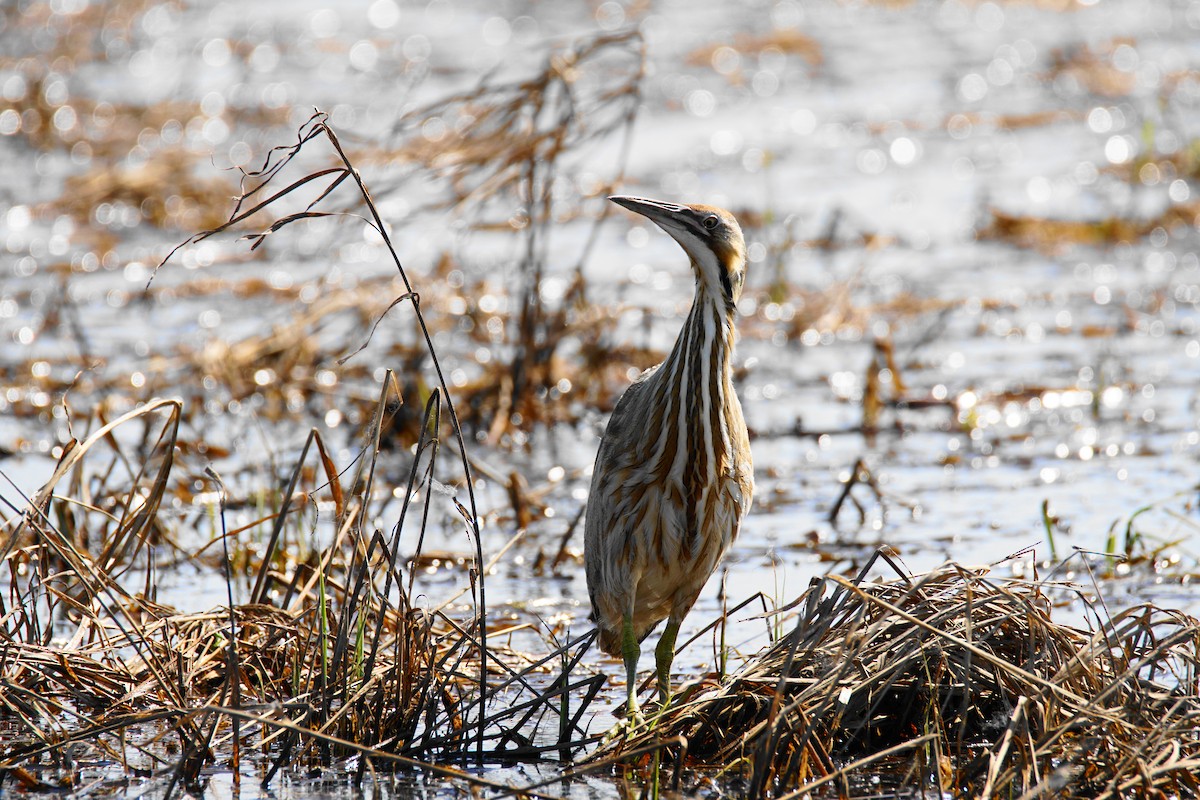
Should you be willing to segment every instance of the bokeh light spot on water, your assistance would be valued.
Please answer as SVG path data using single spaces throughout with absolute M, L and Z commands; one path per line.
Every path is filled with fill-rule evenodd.
M 56 110 L 52 118 L 53 125 L 58 130 L 60 134 L 67 133 L 75 128 L 77 120 L 77 116 L 73 107 L 69 105 L 63 105 Z
M 988 32 L 994 32 L 999 30 L 1004 26 L 1005 20 L 1004 10 L 996 3 L 990 0 L 980 4 L 975 10 L 975 23 L 981 29 Z
M 14 109 L 10 108 L 0 111 L 0 135 L 10 136 L 20 131 L 22 124 L 21 114 Z
M 11 207 L 7 212 L 5 216 L 5 224 L 10 231 L 21 231 L 29 227 L 32 221 L 32 214 L 30 208 L 26 205 L 22 205 L 18 204 Z
M 984 77 L 976 73 L 971 73 L 966 75 L 959 81 L 958 88 L 958 95 L 964 101 L 970 103 L 978 102 L 984 98 L 988 90 L 987 82 Z
M 626 16 L 625 11 L 620 3 L 611 0 L 600 4 L 597 8 L 595 15 L 596 22 L 602 30 L 614 30 L 625 24 Z
M 229 125 L 222 119 L 217 116 L 208 120 L 203 123 L 201 136 L 206 143 L 214 146 L 219 145 L 226 141 L 230 133 Z
M 348 60 L 355 69 L 364 72 L 374 69 L 378 61 L 379 53 L 374 43 L 369 40 L 364 39 L 356 42 L 352 45 L 348 54 Z
M 421 134 L 427 141 L 435 143 L 441 141 L 448 135 L 449 131 L 448 127 L 445 122 L 441 117 L 431 117 L 422 123 L 421 130 Z
M 957 113 L 950 116 L 946 124 L 946 129 L 948 134 L 952 139 L 959 140 L 963 140 L 970 136 L 973 129 L 973 125 L 970 117 L 964 114 Z
M 207 65 L 213 67 L 222 67 L 229 63 L 231 56 L 231 52 L 228 41 L 223 38 L 214 38 L 206 43 L 202 51 L 202 58 Z
M 493 47 L 500 47 L 508 43 L 511 36 L 511 26 L 507 19 L 497 16 L 492 16 L 483 23 L 482 34 L 485 43 Z
M 714 48 L 711 58 L 711 63 L 714 69 L 719 73 L 723 75 L 730 76 L 739 70 L 741 63 L 741 55 L 737 50 L 727 45 L 722 45 Z
M 789 117 L 789 125 L 793 133 L 803 136 L 811 135 L 816 129 L 817 125 L 817 118 L 812 110 L 805 108 L 794 110 Z
M 329 8 L 323 8 L 312 13 L 309 17 L 309 28 L 313 35 L 320 39 L 330 38 L 337 34 L 341 26 L 339 14 L 334 10 Z
M 689 113 L 701 118 L 711 116 L 716 108 L 716 100 L 712 92 L 704 89 L 697 89 L 688 93 L 684 103 Z
M 998 58 L 990 62 L 985 72 L 988 82 L 994 86 L 1005 86 L 1012 82 L 1015 75 L 1015 71 L 1012 65 L 1005 59 Z
M 1087 118 L 1087 125 L 1095 133 L 1102 134 L 1110 132 L 1113 128 L 1113 119 L 1112 115 L 1107 108 L 1101 107 L 1096 107 L 1089 112 Z
M 755 173 L 760 171 L 769 164 L 770 158 L 768 154 L 759 148 L 750 148 L 743 153 L 741 161 L 743 169 L 749 173 Z M 728 201 L 719 197 L 714 197 L 714 202 L 718 204 L 727 205 Z
M 743 143 L 743 139 L 741 133 L 735 130 L 729 129 L 723 129 L 714 132 L 710 138 L 710 146 L 714 154 L 720 156 L 726 156 L 731 155 L 741 149 Z
M 1031 201 L 1035 203 L 1042 204 L 1049 202 L 1052 196 L 1052 187 L 1049 180 L 1042 176 L 1035 176 L 1030 178 L 1026 185 L 1026 192 Z
M 1124 164 L 1132 159 L 1134 150 L 1134 146 L 1128 137 L 1121 135 L 1116 135 L 1111 137 L 1106 141 L 1104 150 L 1106 159 L 1112 164 Z
M 905 136 L 901 136 L 892 141 L 889 147 L 889 154 L 893 162 L 901 166 L 907 166 L 912 164 L 919 157 L 920 151 L 920 146 L 916 141 L 909 137 Z
M 379 29 L 391 29 L 399 23 L 401 16 L 400 7 L 392 0 L 375 0 L 368 8 L 367 17 L 372 26 Z
M 19 73 L 14 73 L 5 77 L 2 84 L 0 84 L 0 93 L 6 101 L 17 102 L 25 99 L 28 89 L 28 85 L 24 76 Z
M 432 45 L 428 37 L 422 34 L 414 34 L 405 39 L 402 50 L 405 58 L 412 62 L 417 63 L 426 61 L 430 56 L 432 52 Z
M 243 141 L 239 141 L 232 145 L 228 154 L 230 162 L 236 166 L 245 166 L 251 159 L 253 154 L 250 145 Z
M 868 148 L 859 152 L 856 161 L 859 170 L 868 175 L 877 175 L 883 172 L 886 168 L 887 159 L 883 151 L 877 148 Z
M 67 102 L 69 98 L 68 88 L 65 80 L 52 72 L 46 76 L 42 91 L 42 98 L 46 105 L 54 107 L 61 105 Z
M 1113 66 L 1118 70 L 1124 72 L 1132 72 L 1137 69 L 1139 62 L 1138 53 L 1133 47 L 1126 43 L 1121 43 L 1113 50 L 1112 59 Z
M 256 45 L 249 55 L 248 64 L 257 72 L 266 74 L 274 72 L 280 62 L 280 52 L 273 42 L 263 42 Z
M 226 98 L 221 92 L 213 91 L 205 94 L 200 103 L 200 110 L 205 116 L 214 117 L 221 115 L 224 111 L 226 107 Z
M 751 81 L 751 87 L 757 97 L 770 97 L 776 94 L 779 88 L 779 79 L 775 72 L 766 69 L 756 72 Z

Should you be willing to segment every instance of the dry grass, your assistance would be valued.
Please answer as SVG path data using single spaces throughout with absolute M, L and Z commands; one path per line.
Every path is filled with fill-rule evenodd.
M 273 512 L 236 531 L 226 529 L 226 489 L 217 473 L 206 471 L 216 538 L 193 551 L 172 542 L 170 516 L 160 503 L 175 482 L 196 480 L 175 458 L 181 404 L 167 399 L 139 407 L 67 447 L 53 476 L 18 516 L 7 519 L 0 559 L 8 573 L 0 610 L 0 717 L 8 730 L 0 750 L 0 770 L 11 771 L 27 789 L 63 790 L 79 787 L 81 762 L 115 758 L 130 774 L 157 775 L 195 792 L 202 770 L 219 763 L 235 770 L 241 757 L 265 759 L 264 784 L 281 768 L 327 765 L 359 752 L 378 767 L 407 764 L 483 787 L 488 782 L 441 765 L 469 755 L 488 759 L 538 758 L 543 749 L 570 751 L 587 740 L 567 692 L 591 701 L 600 676 L 568 680 L 580 642 L 569 642 L 536 661 L 494 645 L 487 649 L 482 585 L 488 566 L 471 565 L 475 616 L 464 620 L 444 607 L 420 609 L 412 605 L 439 442 L 440 392 L 427 403 L 406 496 L 427 498 L 405 504 L 390 534 L 370 529 L 378 438 L 394 396 L 386 391 L 348 484 L 334 465 L 320 436 L 313 431 Z M 204 564 L 214 548 L 229 585 L 230 607 L 206 613 L 181 613 L 154 601 L 157 574 L 176 558 Z M 327 506 L 329 543 L 301 557 L 306 513 Z M 559 732 L 539 746 L 520 735 L 546 724 Z M 234 607 L 232 583 L 245 571 L 250 600 Z M 458 503 L 469 532 L 473 513 Z M 110 469 L 123 473 L 110 490 Z M 403 562 L 396 554 L 403 548 L 414 554 Z M 246 538 L 251 527 L 269 535 Z
M 102 258 L 116 243 L 106 223 L 95 216 L 102 203 L 133 212 L 140 221 L 162 228 L 191 231 L 218 225 L 232 188 L 229 181 L 208 172 L 212 157 L 207 151 L 184 144 L 186 130 L 216 118 L 231 128 L 281 126 L 289 117 L 287 110 L 228 107 L 209 117 L 196 102 L 168 101 L 144 104 L 98 100 L 78 87 L 74 76 L 110 62 L 113 40 L 134 45 L 148 35 L 141 27 L 148 11 L 163 4 L 158 0 L 115 0 L 106 3 L 84 4 L 72 12 L 60 13 L 52 3 L 32 2 L 6 8 L 5 32 L 12 47 L 0 55 L 0 68 L 20 79 L 22 87 L 5 105 L 21 115 L 15 138 L 34 151 L 69 151 L 81 169 L 67 178 L 61 197 L 39 209 L 39 213 L 71 214 L 79 228 L 79 241 L 88 241 Z
M 499 321 L 501 334 L 490 337 L 499 354 L 469 387 L 463 406 L 478 414 L 492 444 L 533 423 L 562 421 L 570 400 L 558 386 L 610 386 L 608 381 L 581 381 L 558 353 L 565 340 L 603 341 L 613 322 L 609 315 L 595 313 L 582 274 L 609 208 L 595 218 L 579 252 L 563 256 L 561 246 L 550 251 L 551 227 L 582 215 L 582 204 L 609 193 L 622 182 L 630 137 L 638 111 L 645 72 L 644 41 L 635 30 L 592 36 L 549 53 L 540 71 L 514 82 L 483 81 L 473 89 L 406 113 L 396 124 L 390 144 L 356 151 L 354 159 L 402 170 L 416 170 L 446 189 L 433 205 L 454 209 L 477 230 L 514 232 L 519 238 L 520 261 L 514 265 L 515 285 L 507 288 L 516 312 Z M 619 158 L 611 176 L 592 185 L 575 185 L 572 177 L 591 148 L 621 136 Z M 601 347 L 583 353 L 584 375 L 607 370 L 623 354 Z M 543 296 L 543 277 L 552 266 L 571 277 L 567 291 L 555 302 Z M 467 314 L 481 315 L 475 297 L 469 298 Z M 489 328 L 476 324 L 480 336 Z M 390 192 L 385 183 L 379 195 Z
M 740 56 L 755 57 L 767 52 L 796 57 L 803 61 L 813 70 L 820 70 L 825 59 L 821 45 L 817 40 L 796 30 L 776 29 L 761 35 L 738 34 L 729 43 L 719 42 L 697 48 L 687 55 L 686 60 L 689 65 L 704 68 L 716 67 L 722 52 L 731 48 Z M 727 73 L 727 78 L 737 84 L 745 82 L 745 74 L 740 68 Z
M 347 152 L 321 113 L 243 178 L 233 214 L 214 215 L 226 184 L 197 178 L 194 155 L 181 151 L 123 164 L 144 126 L 158 128 L 197 117 L 195 106 L 103 107 L 74 98 L 80 128 L 57 130 L 40 87 L 46 67 L 29 58 L 5 65 L 27 76 L 21 136 L 32 149 L 66 149 L 87 142 L 94 163 L 53 206 L 87 227 L 99 203 L 129 206 L 154 225 L 208 228 L 189 242 L 231 232 L 245 234 L 257 259 L 287 227 L 313 220 L 366 220 L 397 272 L 301 301 L 299 290 L 275 288 L 261 278 L 197 279 L 166 291 L 151 283 L 137 297 L 227 295 L 295 302 L 301 313 L 270 331 L 212 341 L 148 361 L 141 393 L 129 391 L 128 375 L 50 376 L 19 365 L 45 403 L 13 403 L 12 413 L 50 416 L 50 402 L 66 411 L 75 432 L 56 452 L 59 468 L 36 496 L 0 514 L 0 726 L 0 769 L 28 791 L 76 790 L 87 760 L 119 763 L 123 775 L 166 777 L 172 786 L 199 792 L 202 773 L 256 758 L 268 783 L 279 770 L 354 762 L 354 769 L 419 768 L 478 789 L 503 788 L 447 764 L 573 758 L 596 740 L 586 728 L 605 677 L 579 667 L 591 637 L 543 642 L 534 656 L 503 645 L 515 631 L 488 615 L 484 558 L 468 440 L 518 447 L 515 432 L 610 408 L 617 376 L 657 361 L 662 354 L 610 344 L 616 316 L 591 302 L 582 271 L 607 210 L 594 220 L 579 252 L 550 251 L 549 231 L 622 181 L 625 145 L 613 174 L 562 199 L 561 187 L 588 146 L 629 135 L 641 96 L 645 53 L 636 33 L 604 34 L 552 52 L 538 72 L 518 82 L 490 83 L 403 116 L 387 141 Z M 1148 606 L 1122 613 L 1086 633 L 1053 623 L 1042 586 L 994 581 L 985 572 L 952 567 L 876 585 L 829 576 L 789 608 L 797 626 L 727 681 L 691 688 L 653 730 L 601 747 L 579 771 L 616 763 L 642 765 L 669 755 L 707 781 L 717 772 L 751 797 L 816 792 L 851 794 L 856 781 L 875 774 L 904 787 L 934 786 L 961 796 L 1158 791 L 1195 795 L 1197 629 L 1191 619 Z M 512 233 L 521 245 L 511 287 L 459 267 L 449 250 L 419 290 L 402 265 L 374 198 L 391 192 L 385 180 L 369 191 L 357 167 L 369 162 L 398 182 L 420 172 L 448 188 L 433 206 L 452 209 L 479 231 Z M 224 453 L 195 433 L 198 410 L 213 393 L 234 400 L 258 399 L 257 418 L 273 423 L 337 408 L 358 430 L 359 452 L 349 464 L 314 430 L 293 463 L 270 464 L 270 491 L 255 499 L 205 466 Z M 758 306 L 788 304 L 789 316 L 749 318 L 748 336 L 868 329 L 868 322 L 946 312 L 950 304 L 902 294 L 866 307 L 860 299 L 864 270 L 825 292 L 790 285 L 782 261 Z M 422 567 L 446 556 L 423 549 L 434 505 L 441 504 L 475 549 L 459 560 L 465 606 L 418 607 Z M 889 341 L 880 339 L 867 369 L 861 431 L 883 429 L 889 410 L 935 402 L 911 394 Z M 1120 241 L 1150 230 L 1121 220 L 1067 229 L 998 214 L 993 236 L 1031 246 Z M 185 564 L 225 573 L 229 602 L 213 612 L 185 614 L 158 602 L 155 587 L 164 573 Z M 492 351 L 450 392 L 433 336 L 464 332 L 467 345 Z M 869 252 L 895 243 L 837 215 L 807 248 L 824 253 L 846 246 Z M 514 528 L 524 528 L 545 511 L 544 491 L 515 472 L 487 476 L 508 487 Z M 382 355 L 397 368 L 381 382 L 357 354 L 388 315 L 404 315 L 401 333 Z M 733 42 L 745 54 L 778 49 L 820 67 L 821 49 L 801 34 L 775 34 Z M 405 476 L 377 488 L 376 458 L 389 447 L 404 453 Z M 88 24 L 62 30 L 56 49 L 94 58 Z M 855 505 L 854 484 L 883 493 L 860 461 L 834 510 Z M 111 3 L 106 25 L 133 25 L 145 2 Z M 531 569 L 555 570 L 581 515 Z M 71 325 L 77 313 L 65 291 L 42 325 Z M 553 303 L 540 293 L 546 271 L 574 277 Z M 106 398 L 81 412 L 65 399 L 83 389 Z M 508 297 L 512 313 L 497 312 L 481 300 Z M 1064 57 L 1058 69 L 1091 68 L 1090 60 Z M 1006 125 L 1043 124 L 1056 118 L 1011 118 Z M 739 209 L 748 231 L 768 223 Z M 315 380 L 336 370 L 337 387 Z M 566 341 L 591 342 L 564 354 Z
M 1097 49 L 1085 46 L 1055 51 L 1052 55 L 1052 63 L 1047 77 L 1052 79 L 1065 78 L 1076 82 L 1089 92 L 1103 98 L 1123 98 L 1129 96 L 1137 87 L 1137 78 L 1133 71 L 1117 69 L 1112 57 L 1117 47 L 1123 44 L 1133 44 L 1132 40 L 1114 40 Z
M 407 391 L 389 371 L 363 430 L 361 450 L 352 464 L 336 465 L 320 433 L 312 430 L 281 492 L 270 498 L 258 517 L 234 530 L 227 529 L 228 492 L 219 474 L 190 462 L 194 447 L 179 444 L 185 404 L 177 399 L 152 399 L 110 422 L 101 406 L 75 423 L 96 430 L 61 447 L 58 467 L 43 488 L 3 522 L 0 560 L 9 572 L 0 608 L 0 701 L 15 731 L 0 750 L 0 763 L 30 789 L 69 789 L 78 785 L 81 753 L 116 759 L 130 771 L 168 776 L 171 786 L 196 791 L 202 770 L 219 760 L 237 773 L 243 746 L 270 753 L 264 784 L 281 768 L 328 764 L 359 752 L 358 778 L 368 766 L 415 765 L 482 787 L 489 782 L 440 764 L 467 757 L 510 760 L 537 758 L 546 750 L 567 754 L 588 740 L 580 719 L 603 677 L 568 678 L 583 640 L 563 643 L 543 658 L 528 659 L 489 642 L 488 620 L 480 526 L 465 439 L 419 302 L 370 194 L 320 113 L 304 126 L 295 145 L 274 150 L 260 171 L 245 176 L 245 191 L 226 222 L 191 239 L 195 242 L 272 214 L 266 229 L 250 237 L 256 248 L 270 234 L 298 221 L 347 213 L 318 207 L 342 185 L 356 192 L 359 207 L 392 256 L 404 291 L 378 313 L 407 304 L 422 363 L 434 378 L 419 391 Z M 472 615 L 412 606 L 434 491 L 441 450 L 449 443 L 463 481 L 451 504 L 475 550 L 465 572 Z M 237 385 L 249 368 L 272 370 L 290 385 L 320 364 L 310 327 L 336 312 L 323 309 L 261 339 L 198 355 L 235 397 L 258 389 Z M 181 614 L 154 601 L 159 571 L 182 562 L 208 563 L 226 574 L 228 607 L 209 614 Z M 371 527 L 394 491 L 375 487 L 376 458 L 395 425 L 412 444 L 408 479 L 396 488 L 403 504 L 390 534 Z M 267 189 L 304 146 L 317 140 L 330 145 L 337 165 L 305 176 L 267 197 Z M 178 523 L 163 498 L 205 507 L 214 538 L 200 547 L 180 545 L 179 527 L 199 528 L 197 517 Z M 298 211 L 280 207 L 313 183 L 318 196 Z M 232 584 L 245 579 L 249 602 L 235 607 Z M 555 731 L 534 742 L 543 722 Z M 314 528 L 325 537 L 314 549 Z
M 744 775 L 748 796 L 800 797 L 812 792 L 849 796 L 873 774 L 901 788 L 922 785 L 958 797 L 1122 797 L 1131 792 L 1194 797 L 1200 765 L 1200 623 L 1186 615 L 1148 606 L 1135 607 L 1108 618 L 1100 605 L 1087 607 L 1098 618 L 1093 630 L 1084 631 L 1053 622 L 1044 585 L 993 579 L 986 570 L 950 565 L 918 578 L 903 574 L 886 582 L 865 582 L 868 566 L 855 582 L 834 575 L 818 581 L 790 607 L 795 617 L 794 629 L 722 684 L 694 687 L 662 713 L 654 728 L 602 748 L 594 758 L 620 760 L 625 752 L 662 750 L 691 767 L 708 766 Z
M 1200 217 L 1200 203 L 1187 202 L 1169 206 L 1159 217 L 1143 219 L 1116 216 L 1093 220 L 1064 220 L 1012 214 L 996 209 L 990 209 L 991 222 L 977 234 L 982 239 L 994 239 L 1037 250 L 1047 254 L 1059 254 L 1075 246 L 1110 246 L 1138 241 L 1158 229 L 1191 228 Z

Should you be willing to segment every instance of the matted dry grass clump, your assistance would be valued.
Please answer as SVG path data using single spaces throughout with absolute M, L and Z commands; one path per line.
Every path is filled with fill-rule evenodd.
M 244 759 L 266 785 L 278 771 L 342 766 L 354 770 L 415 767 L 477 787 L 493 783 L 446 765 L 468 759 L 519 760 L 578 747 L 587 737 L 580 720 L 604 679 L 600 674 L 567 679 L 589 637 L 562 645 L 538 660 L 485 637 L 510 633 L 501 625 L 487 626 L 482 589 L 490 564 L 472 563 L 466 603 L 415 606 L 437 452 L 441 394 L 435 392 L 426 407 L 398 520 L 389 533 L 370 526 L 389 490 L 373 491 L 376 452 L 395 382 L 389 375 L 355 467 L 338 470 L 315 429 L 302 450 L 286 488 L 256 520 L 238 529 L 227 528 L 227 493 L 219 474 L 205 470 L 215 537 L 206 544 L 183 546 L 175 538 L 179 524 L 162 500 L 196 477 L 177 447 L 180 401 L 162 400 L 137 408 L 65 447 L 54 474 L 17 515 L 0 520 L 0 778 L 12 776 L 25 791 L 59 791 L 155 776 L 193 793 L 201 791 L 203 770 L 227 768 L 237 776 Z M 225 571 L 229 606 L 202 613 L 182 613 L 155 600 L 159 575 L 183 562 Z M 459 502 L 464 525 L 470 531 L 476 515 Z M 321 536 L 313 536 L 313 513 L 325 514 Z M 241 584 L 247 602 L 233 603 L 233 584 Z M 555 731 L 531 740 L 544 723 Z
M 668 707 L 653 729 L 613 742 L 596 754 L 597 760 L 665 750 L 687 765 L 732 768 L 746 775 L 748 796 L 860 795 L 875 779 L 910 792 L 921 786 L 962 797 L 1044 797 L 1195 796 L 1200 789 L 1200 697 L 1196 671 L 1200 653 L 1200 622 L 1183 614 L 1142 604 L 1107 618 L 1099 606 L 1084 605 L 1099 618 L 1093 630 L 1083 631 L 1052 621 L 1046 585 L 988 577 L 988 570 L 949 565 L 922 576 L 872 583 L 829 576 L 817 582 L 791 607 L 799 614 L 795 627 L 721 686 L 697 687 Z

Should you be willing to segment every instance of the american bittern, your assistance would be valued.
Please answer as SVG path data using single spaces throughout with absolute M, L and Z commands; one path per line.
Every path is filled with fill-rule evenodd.
M 735 537 L 753 498 L 753 471 L 746 425 L 731 379 L 735 308 L 743 286 L 746 266 L 744 237 L 733 215 L 721 209 L 702 205 L 681 205 L 634 197 L 616 196 L 608 199 L 648 218 L 673 237 L 689 256 L 696 283 L 692 309 L 666 361 L 642 374 L 623 394 L 610 417 L 594 466 L 585 529 L 585 561 L 589 594 L 603 652 L 622 656 L 626 670 L 629 719 L 639 717 L 635 686 L 641 642 L 662 619 L 668 619 L 655 652 L 661 702 L 669 700 L 671 667 L 679 626 Z

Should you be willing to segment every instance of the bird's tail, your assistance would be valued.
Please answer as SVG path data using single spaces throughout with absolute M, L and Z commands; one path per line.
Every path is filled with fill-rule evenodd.
M 620 631 L 597 627 L 597 641 L 601 650 L 605 653 L 611 656 L 621 656 L 622 652 L 622 639 Z

